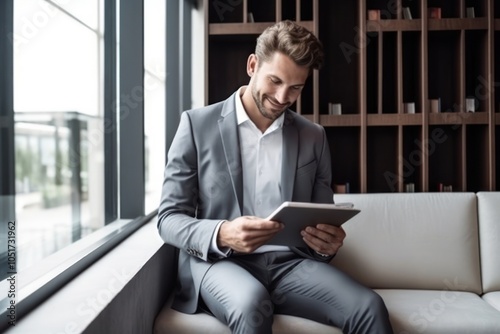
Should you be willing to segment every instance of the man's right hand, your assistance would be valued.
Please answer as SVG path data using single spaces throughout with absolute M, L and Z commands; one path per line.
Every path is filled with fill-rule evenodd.
M 217 239 L 217 245 L 220 247 L 230 247 L 233 251 L 243 253 L 250 253 L 267 242 L 269 240 L 278 232 L 284 228 L 283 224 L 275 221 L 266 220 L 255 216 L 242 216 L 230 221 L 224 221 L 220 227 Z

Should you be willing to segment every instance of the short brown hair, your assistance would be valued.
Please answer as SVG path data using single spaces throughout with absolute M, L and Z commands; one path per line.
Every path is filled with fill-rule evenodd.
M 311 69 L 318 69 L 322 66 L 324 57 L 322 44 L 314 34 L 305 28 L 289 20 L 285 20 L 277 23 L 269 27 L 257 38 L 257 42 L 255 52 L 258 60 L 268 61 L 275 52 L 279 52 L 291 58 L 297 65 L 309 67 Z

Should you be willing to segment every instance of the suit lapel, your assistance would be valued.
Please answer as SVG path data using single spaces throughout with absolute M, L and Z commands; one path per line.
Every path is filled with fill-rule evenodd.
M 282 191 L 282 201 L 292 201 L 295 176 L 296 168 L 297 170 L 298 146 L 299 139 L 298 136 L 298 131 L 294 123 L 293 115 L 287 109 L 283 127 L 283 144 L 282 167 L 281 185 Z
M 242 177 L 241 154 L 239 144 L 239 139 L 234 99 L 236 98 L 234 94 L 224 102 L 221 117 L 218 122 L 223 148 L 233 187 L 234 193 L 239 205 L 240 212 L 243 212 L 243 181 Z

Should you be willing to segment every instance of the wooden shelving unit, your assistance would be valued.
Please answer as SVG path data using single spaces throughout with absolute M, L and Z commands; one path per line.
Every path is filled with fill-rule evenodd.
M 346 1 L 312 0 L 276 0 L 272 1 L 242 0 L 217 8 L 216 2 L 205 0 L 206 32 L 206 102 L 211 103 L 227 98 L 236 88 L 248 82 L 245 66 L 248 55 L 253 52 L 256 37 L 268 26 L 283 19 L 297 21 L 315 33 L 324 44 L 326 56 L 325 68 L 315 72 L 294 109 L 309 119 L 325 126 L 332 153 L 332 171 L 335 184 L 349 182 L 351 192 L 404 192 L 408 183 L 413 183 L 416 192 L 438 191 L 441 185 L 451 185 L 454 191 L 487 191 L 500 190 L 500 166 L 497 162 L 500 150 L 500 88 L 500 37 L 500 5 L 490 0 L 368 0 Z M 328 115 L 328 103 L 342 103 L 342 115 Z M 441 7 L 441 18 L 428 18 L 429 7 Z M 430 107 L 430 99 L 440 99 L 441 112 L 434 112 Z M 380 10 L 380 20 L 368 20 L 368 10 Z M 466 101 L 474 98 L 476 112 L 466 112 Z M 414 103 L 414 113 L 406 113 L 406 103 Z M 403 16 L 403 7 L 409 7 L 412 19 Z M 467 17 L 468 7 L 474 7 L 475 17 Z

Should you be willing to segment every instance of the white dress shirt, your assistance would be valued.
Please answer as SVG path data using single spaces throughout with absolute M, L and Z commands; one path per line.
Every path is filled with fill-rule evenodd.
M 243 215 L 248 215 L 266 218 L 282 203 L 281 194 L 281 183 L 282 151 L 283 143 L 282 130 L 284 119 L 284 114 L 274 121 L 263 134 L 249 118 L 243 106 L 241 98 L 247 86 L 242 86 L 235 96 L 236 113 L 242 163 L 243 177 Z M 289 250 L 288 246 L 270 245 L 263 245 L 253 252 L 262 252 L 284 250 Z M 217 237 L 221 222 L 216 228 L 212 241 L 211 251 L 223 256 L 228 254 L 217 247 Z

